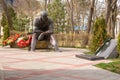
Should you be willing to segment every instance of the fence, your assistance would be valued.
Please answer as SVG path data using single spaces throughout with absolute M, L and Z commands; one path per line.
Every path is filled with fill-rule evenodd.
M 81 32 L 77 33 L 73 32 L 75 33 L 69 32 L 71 33 L 65 33 L 55 34 L 56 39 L 57 37 L 58 44 L 59 46 L 64 47 L 85 47 L 85 43 L 86 39 L 87 36 L 85 32 Z

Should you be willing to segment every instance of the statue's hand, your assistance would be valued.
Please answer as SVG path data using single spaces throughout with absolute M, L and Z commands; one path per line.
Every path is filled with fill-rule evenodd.
M 42 33 L 38 36 L 38 40 L 42 40 L 45 34 L 44 32 Z

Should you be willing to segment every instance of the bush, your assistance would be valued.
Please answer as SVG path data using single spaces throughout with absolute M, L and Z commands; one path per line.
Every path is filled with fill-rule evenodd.
M 6 25 L 7 21 L 6 17 L 4 13 L 2 13 L 1 25 L 3 27 Z
M 117 43 L 117 49 L 120 55 L 120 33 L 118 36 L 118 43 L 117 41 L 118 45 Z
M 107 37 L 107 33 L 106 29 L 105 20 L 103 17 L 98 17 L 100 18 L 97 18 L 92 28 L 93 32 L 92 30 L 92 36 L 90 42 L 91 40 L 90 45 L 90 47 L 89 47 L 92 52 L 94 52 L 98 49 L 97 48 L 101 46 L 106 39 Z
M 3 32 L 4 36 L 3 34 L 3 40 L 6 40 L 10 35 L 10 33 L 8 25 L 6 24 L 3 28 Z
M 4 13 L 2 15 L 1 24 L 3 28 L 3 40 L 7 39 L 10 35 L 10 31 L 8 25 L 7 19 Z

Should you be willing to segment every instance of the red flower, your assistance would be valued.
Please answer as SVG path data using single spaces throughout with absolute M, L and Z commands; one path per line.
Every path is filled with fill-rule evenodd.
M 22 48 L 27 46 L 26 41 L 22 39 L 23 40 L 21 40 L 17 43 L 18 47 L 21 47 Z
M 19 37 L 22 35 L 19 34 L 15 34 L 17 35 L 12 35 L 5 40 L 3 42 L 3 46 L 10 45 L 12 43 L 16 43 L 17 46 L 21 48 L 27 47 L 31 42 L 32 38 L 32 36 L 30 35 Z M 18 40 L 18 38 L 19 38 L 19 39 Z
M 26 36 L 29 38 L 26 40 L 24 40 L 24 38 L 18 41 L 17 43 L 18 47 L 23 48 L 28 46 L 31 42 L 32 36 L 28 35 L 30 36 Z
M 15 34 L 17 35 L 12 35 L 5 40 L 3 42 L 3 46 L 10 45 L 10 44 L 15 42 L 20 36 L 20 34 Z
M 27 39 L 26 43 L 28 46 L 31 42 L 32 38 L 33 37 L 29 35 L 28 37 L 28 41 Z

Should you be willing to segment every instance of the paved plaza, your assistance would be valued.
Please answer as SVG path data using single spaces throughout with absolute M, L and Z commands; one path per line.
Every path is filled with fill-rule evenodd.
M 118 80 L 120 79 L 120 75 L 110 72 L 106 70 L 101 69 L 94 66 L 94 65 L 102 62 L 106 63 L 111 61 L 109 60 L 103 60 L 91 61 L 83 59 L 77 58 L 74 56 L 77 54 L 83 54 L 83 52 L 88 51 L 84 49 L 66 48 L 59 48 L 63 51 L 61 52 L 55 52 L 51 50 L 36 50 L 36 52 L 30 52 L 26 50 L 22 49 L 5 47 L 0 47 L 0 80 Z

